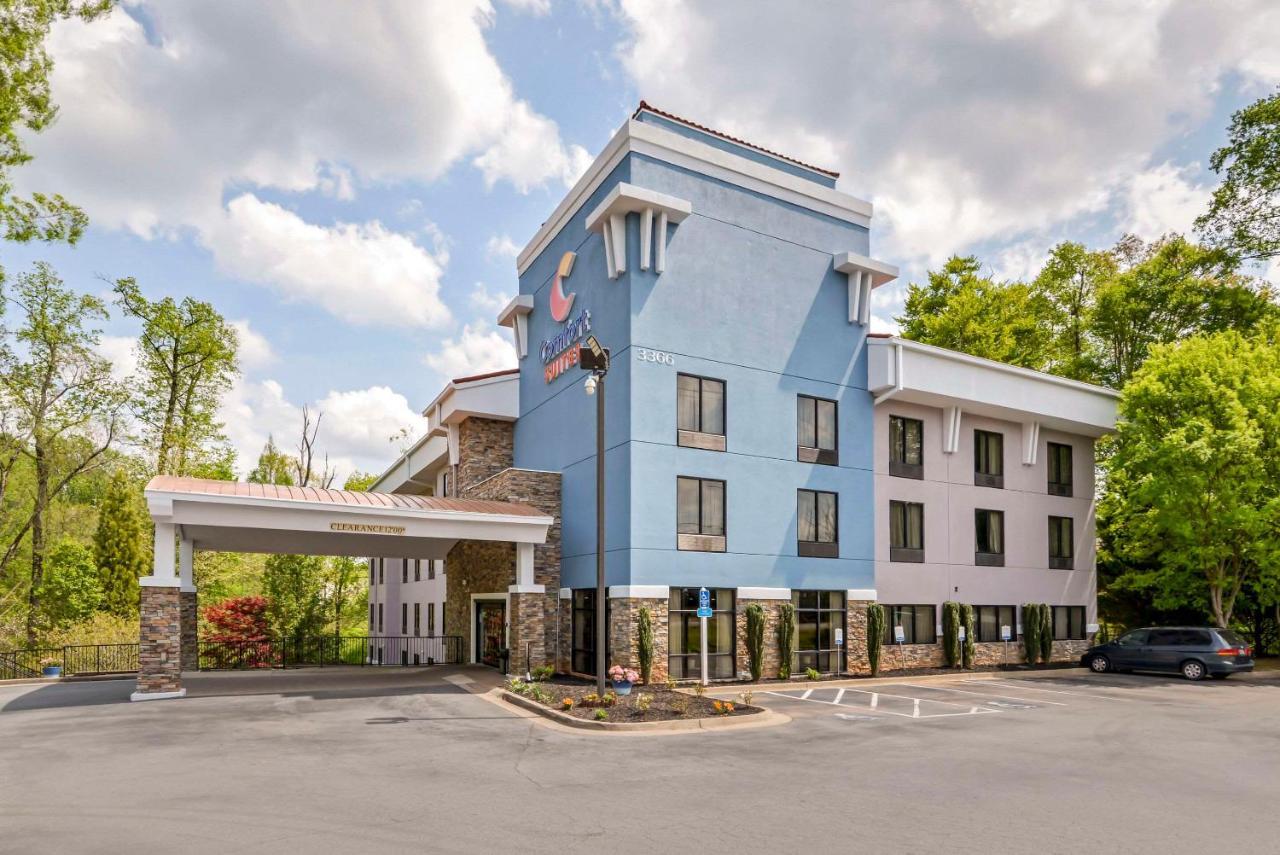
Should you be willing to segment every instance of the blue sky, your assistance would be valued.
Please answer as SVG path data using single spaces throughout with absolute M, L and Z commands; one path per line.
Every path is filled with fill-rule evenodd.
M 37 160 L 17 173 L 18 189 L 62 192 L 87 210 L 93 226 L 78 247 L 8 246 L 4 263 L 11 274 L 45 258 L 76 288 L 105 293 L 102 277 L 135 276 L 146 294 L 205 298 L 241 327 L 243 374 L 223 412 L 246 469 L 269 432 L 291 442 L 304 402 L 326 412 L 321 441 L 340 468 L 382 469 L 396 454 L 395 431 L 422 429 L 416 415 L 449 377 L 513 363 L 507 333 L 492 324 L 496 309 L 515 289 L 514 256 L 639 99 L 842 173 L 841 188 L 876 203 L 872 254 L 903 267 L 903 284 L 954 252 L 977 253 L 998 276 L 1030 276 L 1056 241 L 1069 238 L 1104 247 L 1128 230 L 1148 239 L 1189 226 L 1216 180 L 1204 167 L 1235 109 L 1273 90 L 1280 78 L 1280 12 L 1266 4 L 1006 2 L 810 5 L 803 16 L 766 2 L 634 2 L 242 3 L 129 3 L 103 22 L 58 24 L 52 38 L 59 123 L 30 143 Z M 135 328 L 117 317 L 105 330 L 104 351 L 126 372 Z M 889 329 L 904 287 L 878 294 L 877 324 Z

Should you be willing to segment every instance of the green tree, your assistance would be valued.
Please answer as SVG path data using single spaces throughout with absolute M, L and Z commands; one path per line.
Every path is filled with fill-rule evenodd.
M 1207 242 L 1245 259 L 1266 259 L 1280 255 L 1280 92 L 1255 102 L 1233 114 L 1226 145 L 1215 151 L 1210 160 L 1211 169 L 1225 177 L 1211 198 L 1209 210 L 1196 221 L 1196 226 Z
M 1138 565 L 1126 583 L 1149 591 L 1157 608 L 1201 608 L 1220 626 L 1230 626 L 1238 596 L 1245 585 L 1275 575 L 1280 557 L 1277 535 L 1280 506 L 1280 354 L 1272 326 L 1270 334 L 1248 337 L 1233 331 L 1189 339 L 1174 345 L 1159 345 L 1123 391 L 1114 451 L 1105 462 L 1109 486 L 1104 501 L 1114 549 Z
M 293 640 L 320 635 L 326 623 L 324 594 L 326 581 L 325 560 L 316 556 L 272 555 L 266 559 L 264 567 L 263 588 L 269 603 L 267 614 L 273 632 L 277 637 Z
M 77 242 L 87 225 L 87 217 L 59 194 L 33 193 L 28 199 L 15 196 L 12 189 L 12 171 L 33 159 L 25 147 L 24 137 L 45 130 L 57 117 L 57 106 L 52 102 L 49 79 L 54 64 L 45 45 L 51 26 L 58 20 L 72 18 L 91 20 L 108 12 L 113 4 L 108 0 L 90 0 L 83 2 L 68 0 L 9 0 L 0 14 L 0 217 L 5 239 L 22 242 L 34 240 Z
M 1098 291 L 1116 273 L 1116 261 L 1110 252 L 1089 251 L 1082 243 L 1064 242 L 1055 246 L 1044 266 L 1032 284 L 1032 289 L 1042 295 L 1050 307 L 1049 317 L 1053 334 L 1053 357 L 1049 370 L 1059 375 L 1086 381 L 1095 380 L 1098 374 L 1098 345 L 1091 329 Z
M 50 627 L 64 627 L 90 617 L 98 608 L 102 599 L 102 590 L 92 555 L 88 549 L 68 539 L 62 539 L 53 544 L 47 553 L 47 568 L 42 580 L 39 600 L 43 616 Z
M 294 484 L 293 475 L 295 467 L 293 458 L 279 450 L 275 444 L 273 437 L 269 435 L 267 442 L 259 456 L 257 464 L 247 477 L 247 481 L 254 483 L 290 486 Z
M 326 560 L 327 580 L 325 586 L 329 609 L 333 622 L 333 633 L 335 637 L 341 637 L 342 633 L 341 627 L 344 620 L 353 610 L 357 620 L 363 615 L 364 605 L 360 605 L 358 609 L 353 609 L 364 589 L 359 583 L 364 576 L 367 565 L 353 558 L 347 557 L 335 557 Z
M 103 594 L 102 606 L 106 611 L 123 616 L 136 615 L 139 605 L 139 578 L 147 574 L 151 556 L 146 540 L 149 529 L 144 517 L 140 491 L 123 469 L 116 469 L 100 507 L 98 521 L 93 540 L 96 563 L 100 575 Z
M 873 677 L 878 675 L 882 656 L 882 648 L 885 625 L 885 614 L 884 607 L 878 603 L 870 603 L 867 607 L 866 615 L 867 651 L 869 668 Z
M 236 331 L 209 303 L 188 297 L 179 302 L 170 297 L 148 301 L 133 278 L 119 279 L 113 288 L 125 313 L 143 322 L 138 341 L 139 375 L 131 404 L 143 428 L 145 445 L 154 457 L 157 474 L 186 475 L 209 457 L 216 457 L 227 441 L 217 418 L 218 403 L 237 375 L 236 356 L 238 340 Z
M 343 485 L 343 489 L 348 490 L 365 492 L 369 490 L 379 477 L 377 474 L 354 471 L 348 476 Z
M 2 574 L 29 531 L 31 538 L 31 564 L 28 604 L 28 635 L 34 640 L 34 620 L 38 612 L 44 566 L 47 514 L 51 504 L 76 477 L 101 464 L 117 435 L 123 392 L 112 378 L 109 363 L 95 353 L 100 331 L 93 324 L 106 318 L 106 308 L 98 298 L 69 291 L 49 266 L 40 262 L 33 271 L 18 277 L 12 302 L 21 309 L 25 318 L 13 337 L 17 344 L 0 355 L 0 396 L 12 412 L 17 434 L 22 437 L 21 452 L 32 462 L 33 496 L 28 514 L 0 559 Z

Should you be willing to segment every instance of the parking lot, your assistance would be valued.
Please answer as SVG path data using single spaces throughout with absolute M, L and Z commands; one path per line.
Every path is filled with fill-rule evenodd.
M 659 736 L 611 736 L 556 730 L 474 695 L 493 684 L 492 672 L 397 669 L 343 673 L 318 671 L 194 677 L 187 700 L 128 704 L 129 681 L 0 688 L 0 852 L 558 852 L 827 851 L 835 846 L 852 851 L 1015 853 L 1273 851 L 1273 810 L 1280 793 L 1280 674 L 1193 684 L 1174 678 L 1077 672 L 989 680 L 977 675 L 757 689 L 753 701 L 789 715 L 791 723 L 775 727 Z

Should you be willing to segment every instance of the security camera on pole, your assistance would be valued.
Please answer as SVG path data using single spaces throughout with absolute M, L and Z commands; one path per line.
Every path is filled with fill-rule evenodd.
M 606 691 L 605 679 L 607 666 L 606 633 L 606 616 L 607 596 L 605 566 L 605 395 L 605 376 L 609 370 L 610 352 L 601 346 L 594 336 L 590 335 L 580 350 L 579 363 L 582 368 L 591 372 L 584 385 L 587 396 L 596 396 L 596 563 L 597 569 L 596 602 L 596 630 L 595 634 L 597 685 L 598 695 L 603 697 Z

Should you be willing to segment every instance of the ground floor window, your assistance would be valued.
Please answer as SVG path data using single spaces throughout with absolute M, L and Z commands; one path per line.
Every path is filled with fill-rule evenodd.
M 896 644 L 895 627 L 901 627 L 904 635 L 903 644 L 931 644 L 937 642 L 936 623 L 936 605 L 885 605 L 886 620 L 884 644 Z
M 574 589 L 573 594 L 572 625 L 572 670 L 578 673 L 595 675 L 597 654 L 596 637 L 596 588 Z M 609 607 L 606 603 L 606 651 L 609 619 Z
M 413 608 L 413 633 L 415 637 L 420 636 L 421 620 L 421 605 L 418 603 L 414 603 Z
M 384 604 L 380 603 L 378 605 L 377 632 L 380 636 L 383 633 L 384 627 Z
M 401 618 L 400 633 L 403 637 L 408 634 L 408 603 L 402 603 L 401 612 Z
M 843 647 L 838 648 L 836 644 L 837 630 L 843 630 L 846 624 L 846 591 L 793 591 L 792 598 L 796 611 L 796 650 L 794 671 L 803 671 L 811 667 L 825 673 L 843 671 Z
M 669 603 L 669 674 L 674 679 L 700 678 L 700 621 L 697 615 L 699 588 L 671 588 Z M 709 588 L 713 616 L 707 620 L 708 662 L 708 677 L 714 679 L 736 677 L 735 636 L 735 594 L 732 588 Z
M 1054 640 L 1081 640 L 1086 638 L 1085 617 L 1085 606 L 1053 606 L 1052 611 L 1052 627 Z
M 1010 640 L 1016 639 L 1015 606 L 974 606 L 976 636 L 976 640 L 980 642 L 998 642 L 1004 640 L 1002 636 L 1002 627 L 1009 627 Z

